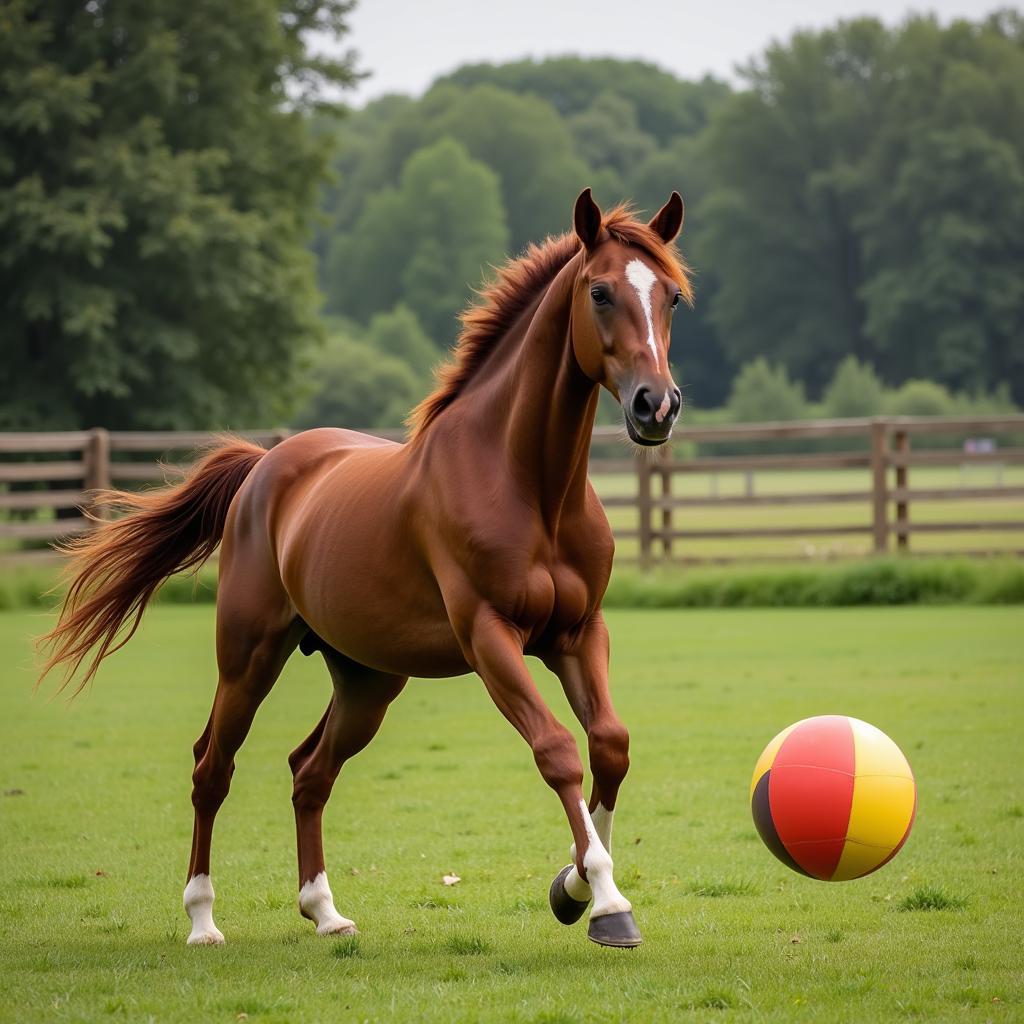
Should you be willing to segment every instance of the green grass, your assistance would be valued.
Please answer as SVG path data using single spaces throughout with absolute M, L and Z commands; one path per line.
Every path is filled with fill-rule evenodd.
M 109 663 L 92 690 L 72 705 L 32 694 L 29 636 L 45 626 L 46 612 L 0 614 L 0 1021 L 549 1021 L 1007 1021 L 1024 1019 L 1024 978 L 1021 973 L 1024 723 L 1021 688 L 1024 641 L 1019 609 L 979 607 L 712 611 L 611 611 L 614 693 L 632 734 L 632 765 L 615 825 L 616 876 L 634 906 L 646 943 L 633 953 L 598 948 L 586 940 L 585 925 L 559 927 L 546 907 L 546 887 L 566 858 L 569 837 L 557 802 L 538 777 L 528 750 L 472 678 L 412 683 L 392 711 L 378 739 L 344 770 L 325 819 L 329 871 L 339 909 L 361 926 L 357 940 L 319 939 L 295 911 L 294 841 L 286 754 L 315 724 L 329 696 L 320 660 L 295 657 L 256 720 L 216 830 L 213 873 L 224 948 L 188 948 L 180 901 L 191 833 L 191 745 L 206 721 L 213 686 L 212 608 L 161 605 L 153 610 L 138 637 Z M 774 860 L 757 838 L 747 810 L 748 777 L 763 746 L 781 727 L 803 716 L 832 712 L 852 714 L 883 727 L 907 752 L 920 784 L 916 830 L 895 862 L 865 880 L 831 885 L 799 877 Z M 561 718 L 569 716 L 558 686 L 538 668 L 537 681 Z M 452 871 L 463 881 L 445 888 L 440 877 Z

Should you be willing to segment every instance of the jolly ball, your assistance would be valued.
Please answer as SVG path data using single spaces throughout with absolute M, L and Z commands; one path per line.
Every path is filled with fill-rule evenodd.
M 916 809 L 916 785 L 909 763 L 897 745 L 884 732 L 856 718 L 828 715 L 801 720 L 782 731 L 769 743 L 756 764 L 750 791 L 751 809 L 758 832 L 772 853 L 794 871 L 820 880 L 843 881 L 867 875 L 890 861 L 904 844 L 910 832 Z

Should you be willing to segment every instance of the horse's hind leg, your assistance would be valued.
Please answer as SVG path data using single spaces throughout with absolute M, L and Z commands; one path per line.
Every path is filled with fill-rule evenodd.
M 221 944 L 225 939 L 214 923 L 212 913 L 214 893 L 210 879 L 210 851 L 214 819 L 229 790 L 234 767 L 234 757 L 248 733 L 258 707 L 276 681 L 304 628 L 284 599 L 280 586 L 254 586 L 251 578 L 236 580 L 225 574 L 223 565 L 218 598 L 217 649 L 219 680 L 208 725 L 194 747 L 195 763 L 192 798 L 195 811 L 193 839 L 184 904 L 192 923 L 188 944 Z
M 300 892 L 299 905 L 301 914 L 315 923 L 318 934 L 355 934 L 354 922 L 339 914 L 335 908 L 325 869 L 322 836 L 322 813 L 343 763 L 365 747 L 378 731 L 389 705 L 404 687 L 407 678 L 373 671 L 350 660 L 329 648 L 323 652 L 333 681 L 334 693 L 324 716 L 311 734 L 289 757 L 294 779 L 293 798 L 296 820 Z

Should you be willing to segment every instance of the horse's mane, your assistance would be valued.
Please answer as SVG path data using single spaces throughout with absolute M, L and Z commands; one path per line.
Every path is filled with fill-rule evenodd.
M 480 300 L 466 308 L 460 316 L 462 327 L 451 360 L 441 365 L 435 372 L 437 387 L 413 409 L 406 421 L 412 438 L 420 434 L 452 403 L 483 363 L 495 345 L 539 294 L 580 250 L 581 242 L 573 231 L 562 235 L 547 238 L 539 245 L 531 243 L 522 256 L 510 260 L 497 271 L 495 279 L 479 292 Z M 614 241 L 642 249 L 651 257 L 662 271 L 678 283 L 686 302 L 692 305 L 693 295 L 689 270 L 674 244 L 666 244 L 648 224 L 637 220 L 631 207 L 623 203 L 603 216 L 602 226 Z

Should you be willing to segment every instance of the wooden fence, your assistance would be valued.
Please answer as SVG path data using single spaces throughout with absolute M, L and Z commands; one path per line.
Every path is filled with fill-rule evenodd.
M 793 558 L 793 553 L 703 552 L 709 542 L 760 539 L 861 537 L 865 553 L 909 552 L 914 538 L 933 533 L 996 532 L 1002 539 L 996 547 L 963 553 L 1024 553 L 1004 539 L 1024 530 L 1024 451 L 1024 415 L 960 418 L 885 418 L 676 428 L 672 444 L 636 456 L 622 447 L 620 428 L 596 429 L 590 471 L 614 525 L 620 560 L 643 565 Z M 113 486 L 130 487 L 163 482 L 213 435 L 196 432 L 156 433 L 92 431 L 49 433 L 0 433 L 0 561 L 8 564 L 54 557 L 46 543 L 91 529 L 87 516 L 93 490 Z M 730 511 L 741 510 L 763 516 L 768 508 L 831 507 L 841 503 L 857 511 L 858 521 L 838 524 L 785 521 L 730 523 Z M 782 472 L 860 470 L 863 484 L 821 487 L 819 473 L 806 473 L 809 488 L 783 491 L 753 487 L 753 482 Z M 910 512 L 921 502 L 970 502 L 1004 510 L 1010 499 L 1011 516 L 914 521 Z M 712 481 L 739 473 L 747 483 L 741 492 L 696 494 L 684 484 L 700 473 Z M 912 487 L 911 470 L 959 467 L 958 485 Z M 964 474 L 979 466 L 1007 470 L 1011 479 L 984 486 L 962 486 Z M 245 435 L 269 447 L 288 435 L 284 431 L 257 431 Z M 735 451 L 769 445 L 784 451 Z M 857 473 L 837 474 L 857 483 Z M 1010 444 L 996 444 L 996 438 L 1008 436 Z

